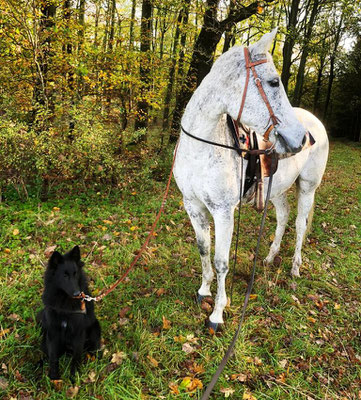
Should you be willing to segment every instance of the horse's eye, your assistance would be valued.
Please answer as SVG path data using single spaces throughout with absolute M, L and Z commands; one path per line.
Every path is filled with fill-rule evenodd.
M 267 82 L 269 83 L 271 87 L 279 87 L 279 78 L 276 78 L 270 81 Z

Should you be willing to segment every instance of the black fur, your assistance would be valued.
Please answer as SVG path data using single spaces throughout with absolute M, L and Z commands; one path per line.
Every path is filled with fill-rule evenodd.
M 71 251 L 63 255 L 56 251 L 51 256 L 44 278 L 44 291 L 42 297 L 44 308 L 37 316 L 37 320 L 40 324 L 42 329 L 42 349 L 49 359 L 50 368 L 49 373 L 50 380 L 60 380 L 59 369 L 59 358 L 65 353 L 72 354 L 71 376 L 72 380 L 75 372 L 79 365 L 83 352 L 96 352 L 100 347 L 101 332 L 100 325 L 94 314 L 94 302 L 85 302 L 86 313 L 81 313 L 81 300 L 72 298 L 83 292 L 90 295 L 86 276 L 82 268 L 84 264 L 81 260 L 79 247 L 75 246 Z

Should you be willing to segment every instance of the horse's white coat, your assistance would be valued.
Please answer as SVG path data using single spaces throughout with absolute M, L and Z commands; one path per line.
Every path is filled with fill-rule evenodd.
M 240 158 L 236 152 L 203 143 L 189 137 L 182 133 L 180 137 L 174 168 L 174 175 L 179 188 L 183 195 L 185 208 L 190 218 L 195 231 L 202 264 L 202 283 L 198 293 L 203 296 L 211 295 L 210 287 L 214 276 L 210 258 L 211 241 L 210 236 L 209 213 L 213 216 L 215 227 L 215 256 L 214 260 L 218 286 L 214 310 L 210 317 L 211 323 L 223 323 L 223 310 L 227 302 L 225 287 L 225 280 L 228 270 L 229 253 L 232 239 L 234 211 L 239 201 L 240 185 Z M 321 181 L 328 155 L 328 142 L 325 130 L 320 121 L 307 111 L 300 109 L 293 109 L 289 103 L 281 83 L 278 87 L 271 87 L 268 83 L 278 77 L 270 55 L 266 53 L 277 31 L 272 31 L 250 48 L 252 61 L 267 56 L 269 62 L 256 67 L 264 89 L 275 114 L 281 121 L 276 130 L 283 136 L 281 141 L 273 133 L 269 138 L 275 142 L 277 152 L 282 153 L 299 150 L 306 131 L 310 131 L 317 142 L 310 148 L 302 151 L 292 157 L 280 160 L 271 191 L 271 199 L 276 208 L 277 218 L 277 227 L 274 241 L 265 262 L 272 262 L 278 252 L 288 217 L 288 206 L 285 193 L 297 179 L 299 187 L 296 248 L 293 260 L 292 275 L 299 275 L 299 268 L 301 264 L 301 248 L 307 224 L 307 219 L 314 200 L 314 193 Z M 233 119 L 237 119 L 246 73 L 242 47 L 235 47 L 220 57 L 195 92 L 187 106 L 182 119 L 182 124 L 186 130 L 199 137 L 229 145 L 233 144 L 224 113 L 228 113 Z M 251 77 L 241 122 L 262 134 L 269 124 L 269 113 Z M 265 186 L 265 194 L 268 183 L 266 179 Z

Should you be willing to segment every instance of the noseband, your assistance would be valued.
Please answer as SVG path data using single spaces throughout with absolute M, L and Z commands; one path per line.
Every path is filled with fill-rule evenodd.
M 263 100 L 268 110 L 270 115 L 270 119 L 271 123 L 266 130 L 263 136 L 264 140 L 267 141 L 269 140 L 269 135 L 278 123 L 279 121 L 275 115 L 266 95 L 263 88 L 260 78 L 259 78 L 255 68 L 258 65 L 268 62 L 267 58 L 259 60 L 252 62 L 250 57 L 250 53 L 248 47 L 244 47 L 244 52 L 246 72 L 246 80 L 242 98 L 241 104 L 236 122 L 236 125 L 241 125 L 240 121 L 244 107 L 247 93 L 250 76 L 250 71 L 252 71 L 254 81 Z

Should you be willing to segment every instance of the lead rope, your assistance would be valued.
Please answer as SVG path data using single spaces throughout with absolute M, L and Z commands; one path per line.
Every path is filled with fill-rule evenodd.
M 233 291 L 235 275 L 235 271 L 237 260 L 238 246 L 239 242 L 240 224 L 241 207 L 243 194 L 243 157 L 241 157 L 241 162 L 240 183 L 240 191 L 239 200 L 240 198 L 238 209 L 237 223 L 236 238 L 234 256 L 232 271 L 232 277 L 230 295 L 230 303 L 232 304 L 233 295 Z
M 236 343 L 240 333 L 243 322 L 245 316 L 246 308 L 248 304 L 250 296 L 253 286 L 255 275 L 256 266 L 258 255 L 261 239 L 263 232 L 267 211 L 268 204 L 270 197 L 271 190 L 273 178 L 273 171 L 276 159 L 276 155 L 272 152 L 272 165 L 268 188 L 265 202 L 265 206 L 262 217 L 257 242 L 251 278 L 248 284 L 244 302 L 243 304 L 241 316 L 238 326 L 231 343 L 228 348 L 221 362 L 201 398 L 201 400 L 205 400 L 209 399 L 209 397 L 219 377 L 223 371 L 225 367 L 227 362 L 232 354 Z M 238 236 L 237 239 L 238 242 Z

